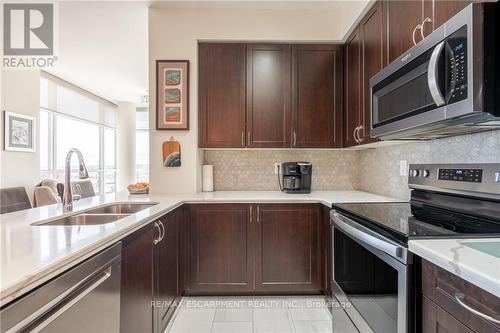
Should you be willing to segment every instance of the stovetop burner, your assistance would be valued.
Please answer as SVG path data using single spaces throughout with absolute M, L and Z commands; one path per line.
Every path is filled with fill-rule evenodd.
M 368 223 L 373 228 L 378 228 L 395 237 L 398 241 L 406 243 L 409 239 L 435 237 L 489 237 L 500 236 L 500 221 L 491 220 L 450 211 L 418 203 L 352 203 L 350 204 L 340 204 L 334 205 L 334 209 L 342 212 L 359 222 L 364 224 Z

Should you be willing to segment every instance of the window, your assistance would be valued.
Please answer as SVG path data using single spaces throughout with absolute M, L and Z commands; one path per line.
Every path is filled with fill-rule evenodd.
M 42 179 L 49 177 L 62 181 L 64 178 L 66 153 L 72 148 L 76 148 L 81 151 L 96 193 L 107 193 L 116 191 L 116 129 L 112 126 L 114 121 L 114 109 L 101 105 L 97 99 L 93 99 L 80 92 L 76 89 L 59 86 L 58 82 L 42 77 L 41 88 L 40 128 L 40 167 Z M 72 179 L 78 179 L 78 159 L 74 156 L 71 161 Z M 86 108 L 89 113 L 84 113 Z
M 149 113 L 147 109 L 141 109 L 136 112 L 136 182 L 145 182 L 149 181 Z

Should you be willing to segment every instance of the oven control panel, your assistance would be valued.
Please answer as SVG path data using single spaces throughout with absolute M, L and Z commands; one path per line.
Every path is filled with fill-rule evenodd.
M 470 163 L 468 164 L 411 164 L 409 168 L 408 185 L 410 189 L 419 189 L 430 190 L 440 192 L 448 192 L 487 198 L 492 198 L 500 201 L 500 163 Z
M 442 168 L 444 169 L 439 169 L 438 178 L 440 180 L 455 181 L 482 183 L 483 169 L 452 169 Z

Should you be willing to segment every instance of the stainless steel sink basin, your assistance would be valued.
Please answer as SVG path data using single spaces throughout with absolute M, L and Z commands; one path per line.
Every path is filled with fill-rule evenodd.
M 137 212 L 151 207 L 157 204 L 155 203 L 121 203 L 119 204 L 113 204 L 93 209 L 87 211 L 84 213 L 91 214 L 132 214 Z
M 72 225 L 97 225 L 111 223 L 135 213 L 153 206 L 158 203 L 119 203 L 117 204 L 112 204 L 88 210 L 72 215 L 63 217 L 50 221 L 42 221 L 31 224 L 37 226 Z
M 77 215 L 69 216 L 55 220 L 47 222 L 43 222 L 35 223 L 34 225 L 81 225 L 97 225 L 101 224 L 112 223 L 131 214 L 93 214 L 83 213 Z

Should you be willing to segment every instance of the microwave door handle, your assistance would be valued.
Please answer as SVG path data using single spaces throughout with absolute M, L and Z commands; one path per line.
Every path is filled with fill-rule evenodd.
M 440 56 L 444 49 L 445 41 L 440 42 L 434 49 L 431 55 L 428 67 L 427 76 L 428 82 L 428 86 L 432 97 L 434 101 L 437 106 L 441 106 L 445 104 L 445 100 L 441 91 L 439 87 L 438 80 L 438 61 Z

